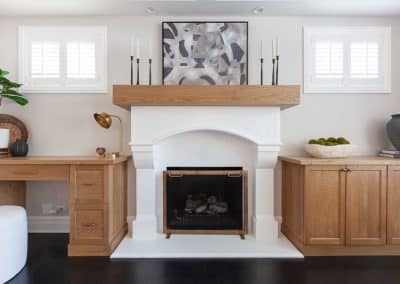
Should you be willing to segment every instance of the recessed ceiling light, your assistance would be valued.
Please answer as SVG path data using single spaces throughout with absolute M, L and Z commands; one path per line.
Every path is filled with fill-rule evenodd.
M 156 13 L 156 9 L 152 7 L 147 7 L 146 10 L 147 13 L 150 14 L 155 14 Z
M 253 9 L 252 8 L 252 13 L 256 15 L 259 14 L 263 13 L 264 9 L 263 7 L 257 7 Z

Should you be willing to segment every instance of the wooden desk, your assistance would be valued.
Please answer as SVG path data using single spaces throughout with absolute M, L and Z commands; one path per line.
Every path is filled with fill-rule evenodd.
M 69 200 L 70 210 L 70 241 L 68 247 L 68 256 L 109 256 L 127 233 L 127 161 L 131 158 L 127 156 L 122 156 L 114 160 L 94 157 L 46 156 L 41 157 L 10 158 L 0 158 L 0 204 L 12 203 L 11 200 L 16 200 L 15 204 L 24 205 L 25 201 L 25 181 L 53 181 L 57 180 L 68 181 L 70 186 Z

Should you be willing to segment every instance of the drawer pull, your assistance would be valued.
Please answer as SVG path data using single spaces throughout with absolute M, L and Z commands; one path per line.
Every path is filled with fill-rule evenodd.
M 95 223 L 82 223 L 81 226 L 87 228 L 93 228 L 97 226 L 97 224 Z
M 84 186 L 94 186 L 97 184 L 95 183 L 82 183 L 79 185 Z
M 37 175 L 38 173 L 38 171 L 13 171 L 12 173 L 15 175 Z

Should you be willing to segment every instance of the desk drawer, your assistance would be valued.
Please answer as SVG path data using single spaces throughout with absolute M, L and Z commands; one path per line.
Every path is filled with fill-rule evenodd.
M 104 195 L 104 171 L 102 167 L 80 167 L 75 169 L 74 188 L 75 192 L 74 193 L 74 199 L 77 201 L 88 201 L 90 200 L 103 201 Z
M 102 242 L 105 236 L 104 229 L 104 210 L 96 210 L 78 209 L 74 213 L 73 223 L 73 228 L 74 236 L 73 237 L 74 241 L 95 240 Z
M 13 180 L 15 181 L 20 180 L 69 180 L 69 165 L 8 165 L 6 166 L 0 166 L 0 180 Z

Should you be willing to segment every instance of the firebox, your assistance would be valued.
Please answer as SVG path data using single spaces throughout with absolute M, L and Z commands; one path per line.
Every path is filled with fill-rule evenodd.
M 168 167 L 164 173 L 163 212 L 164 232 L 167 238 L 172 234 L 238 234 L 243 240 L 247 230 L 247 223 L 248 207 L 247 202 L 248 198 L 247 173 L 242 167 Z

